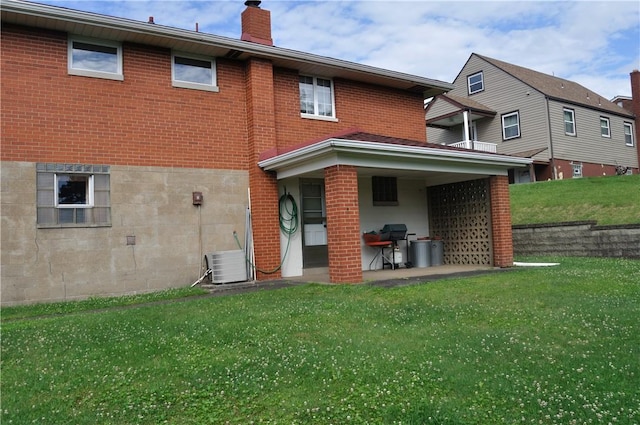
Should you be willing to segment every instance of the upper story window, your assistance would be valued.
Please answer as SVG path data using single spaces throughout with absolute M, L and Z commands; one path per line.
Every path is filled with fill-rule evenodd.
M 106 165 L 37 163 L 36 167 L 37 213 L 37 223 L 39 227 L 55 227 L 70 226 L 74 227 L 111 226 L 110 205 L 110 167 Z
M 564 126 L 566 135 L 575 136 L 576 134 L 575 111 L 571 109 L 565 108 L 563 109 L 564 117 Z
M 624 130 L 625 144 L 628 146 L 634 146 L 633 127 L 632 123 L 624 122 Z
M 601 136 L 606 138 L 610 138 L 611 137 L 610 130 L 610 122 L 609 118 L 604 117 L 600 117 Z
M 507 140 L 515 138 L 520 137 L 519 113 L 518 111 L 502 115 L 503 140 Z
M 178 53 L 172 53 L 172 85 L 176 87 L 196 89 L 212 91 L 218 91 L 217 83 L 215 62 L 212 58 Z
M 123 80 L 123 70 L 122 47 L 120 43 L 82 38 L 70 37 L 68 41 L 68 73 L 72 75 L 76 75 L 117 80 Z
M 335 118 L 335 109 L 333 84 L 332 80 L 318 77 L 300 76 L 299 79 L 300 105 L 301 116 L 334 120 Z
M 468 93 L 473 94 L 484 90 L 483 73 L 482 71 L 475 74 L 468 76 Z

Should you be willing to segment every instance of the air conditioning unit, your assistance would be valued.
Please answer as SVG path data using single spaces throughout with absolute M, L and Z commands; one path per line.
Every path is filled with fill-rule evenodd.
M 205 255 L 206 268 L 211 270 L 209 277 L 211 283 L 216 284 L 239 282 L 247 281 L 247 266 L 244 252 L 240 250 L 224 251 L 213 252 Z

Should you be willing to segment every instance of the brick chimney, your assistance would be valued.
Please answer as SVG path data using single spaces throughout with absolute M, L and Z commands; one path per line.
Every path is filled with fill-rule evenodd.
M 634 141 L 638 151 L 639 165 L 640 168 L 640 71 L 636 69 L 630 73 L 632 103 L 631 101 L 632 111 L 635 116 L 635 139 Z
M 241 40 L 272 46 L 273 45 L 273 41 L 271 37 L 271 24 L 270 11 L 264 10 L 259 7 L 261 2 L 260 0 L 248 0 L 244 2 L 247 7 L 241 14 L 242 30 Z

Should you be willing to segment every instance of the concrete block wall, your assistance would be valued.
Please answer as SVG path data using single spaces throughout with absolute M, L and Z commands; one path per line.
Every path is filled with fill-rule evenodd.
M 513 243 L 515 256 L 555 256 L 602 257 L 631 258 L 640 258 L 640 224 L 605 226 L 598 226 L 595 221 L 555 223 L 532 225 L 513 225 Z
M 189 285 L 201 275 L 203 255 L 208 252 L 239 249 L 233 237 L 233 230 L 237 231 L 242 242 L 245 229 L 245 215 L 248 202 L 247 196 L 248 174 L 242 171 L 149 167 L 111 166 L 112 226 L 95 228 L 37 228 L 35 201 L 35 164 L 22 162 L 2 162 L 1 169 L 2 268 L 1 273 L 2 286 L 1 305 L 35 302 L 73 300 L 90 296 L 131 294 Z M 204 200 L 201 207 L 192 206 L 192 191 L 202 191 Z M 128 245 L 128 237 L 134 237 L 135 245 Z

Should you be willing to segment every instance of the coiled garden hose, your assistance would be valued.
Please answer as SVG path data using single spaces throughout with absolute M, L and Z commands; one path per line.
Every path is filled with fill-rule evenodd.
M 285 252 L 279 265 L 272 270 L 264 270 L 260 269 L 245 255 L 246 260 L 252 268 L 264 274 L 273 274 L 280 270 L 287 256 L 290 244 L 291 238 L 297 231 L 299 226 L 298 217 L 298 208 L 294 198 L 291 194 L 285 192 L 279 199 L 279 221 L 280 229 L 285 236 L 287 236 L 287 243 Z M 242 247 L 238 239 L 236 231 L 233 231 L 234 237 L 239 248 L 242 250 Z

